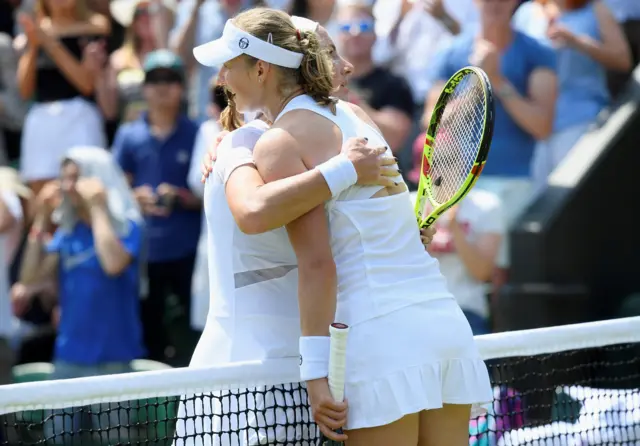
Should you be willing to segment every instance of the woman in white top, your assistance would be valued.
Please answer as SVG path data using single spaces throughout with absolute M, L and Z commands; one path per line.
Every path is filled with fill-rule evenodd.
M 489 402 L 492 398 L 487 370 L 476 349 L 468 323 L 448 290 L 435 260 L 426 254 L 421 244 L 406 186 L 402 182 L 389 187 L 353 186 L 353 181 L 332 159 L 348 137 L 365 136 L 374 146 L 386 144 L 369 118 L 356 107 L 332 99 L 331 60 L 319 47 L 315 33 L 298 30 L 286 14 L 259 8 L 242 13 L 227 23 L 222 38 L 193 51 L 199 62 L 209 65 L 224 64 L 224 77 L 240 111 L 260 110 L 275 125 L 258 140 L 251 159 L 245 159 L 244 164 L 255 163 L 260 174 L 267 182 L 320 170 L 334 195 L 326 205 L 318 206 L 286 226 L 297 259 L 301 329 L 300 348 L 302 359 L 301 378 L 305 379 L 316 422 L 325 433 L 334 426 L 330 419 L 344 421 L 327 410 L 331 397 L 327 382 L 328 325 L 336 319 L 352 327 L 348 346 L 346 396 L 350 403 L 346 428 L 350 445 L 460 445 L 468 443 L 468 422 L 471 404 Z M 255 182 L 247 176 L 235 194 L 226 194 L 231 209 L 243 205 Z

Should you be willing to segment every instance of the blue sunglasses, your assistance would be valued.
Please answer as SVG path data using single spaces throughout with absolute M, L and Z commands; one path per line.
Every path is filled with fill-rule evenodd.
M 373 20 L 359 20 L 361 21 L 344 22 L 339 24 L 339 28 L 340 32 L 346 33 L 357 34 L 374 32 L 375 25 Z

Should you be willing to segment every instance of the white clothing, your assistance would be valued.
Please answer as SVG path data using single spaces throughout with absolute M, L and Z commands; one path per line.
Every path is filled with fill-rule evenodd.
M 337 271 L 338 288 L 336 321 L 351 326 L 347 350 L 345 397 L 350 401 L 347 429 L 373 427 L 389 423 L 407 414 L 438 407 L 445 403 L 488 403 L 493 399 L 488 373 L 476 347 L 469 326 L 447 287 L 436 260 L 426 253 L 421 242 L 409 193 L 370 199 L 381 187 L 352 186 L 326 204 L 331 236 L 331 246 Z M 290 101 L 274 122 L 292 110 L 310 110 L 333 122 L 342 132 L 343 141 L 351 137 L 367 137 L 371 146 L 388 146 L 379 132 L 359 118 L 347 103 L 339 102 L 335 116 L 308 96 L 299 96 Z M 430 327 L 438 326 L 440 320 L 452 320 L 456 329 L 446 336 Z M 391 361 L 389 350 L 402 352 Z M 386 348 L 380 348 L 389 337 L 394 340 Z M 443 312 L 432 311 L 444 301 Z M 459 380 L 456 393 L 449 383 Z M 426 373 L 438 367 L 441 373 Z M 427 341 L 438 339 L 439 345 Z
M 71 148 L 82 146 L 106 148 L 106 138 L 104 134 L 104 124 L 100 112 L 95 104 L 82 98 L 76 98 L 48 103 L 36 103 L 32 105 L 26 117 L 22 135 L 20 169 L 21 177 L 26 181 L 31 181 L 58 178 L 60 169 L 60 164 L 66 154 Z
M 190 321 L 192 329 L 202 331 L 205 326 L 209 305 L 209 291 L 207 249 L 207 232 L 203 230 L 200 235 L 193 272 L 191 294 L 191 308 Z M 220 126 L 216 120 L 208 120 L 201 125 L 197 134 L 190 166 L 187 178 L 187 183 L 190 189 L 196 196 L 203 198 L 204 192 L 204 185 L 201 181 L 202 176 L 201 169 L 203 158 L 221 130 Z M 202 227 L 206 229 L 206 217 L 204 214 Z
M 437 231 L 429 247 L 429 252 L 439 261 L 440 269 L 447 281 L 448 287 L 462 309 L 472 312 L 484 318 L 489 318 L 489 308 L 486 296 L 485 284 L 473 278 L 456 252 L 452 236 L 448 228 L 452 216 L 452 212 L 446 212 L 435 223 Z M 495 234 L 504 237 L 505 229 L 502 207 L 498 196 L 488 191 L 477 189 L 472 189 L 459 205 L 456 217 L 459 224 L 465 232 L 467 241 L 474 244 L 479 237 L 488 234 Z M 431 210 L 429 206 L 427 213 Z
M 23 216 L 22 208 L 19 197 L 13 192 L 9 190 L 0 190 L 0 199 L 5 205 L 15 221 L 14 225 L 6 231 L 0 234 L 0 338 L 10 337 L 13 333 L 17 325 L 16 321 L 12 313 L 10 298 L 10 288 L 9 271 L 10 265 L 20 242 L 22 226 Z
M 269 127 L 263 121 L 253 121 L 226 136 L 218 147 L 217 158 L 214 168 L 205 185 L 204 204 L 207 225 L 210 296 L 209 309 L 204 330 L 192 357 L 190 367 L 204 367 L 234 362 L 274 358 L 299 357 L 298 342 L 300 334 L 297 298 L 297 261 L 284 228 L 257 235 L 243 234 L 234 222 L 225 194 L 225 185 L 232 172 L 242 165 L 253 164 L 252 150 L 259 138 Z M 265 439 L 311 446 L 316 434 L 314 425 L 299 420 L 311 420 L 304 385 L 297 383 L 258 389 L 245 389 L 229 392 L 216 392 L 210 395 L 191 397 L 179 408 L 179 420 L 187 418 L 187 422 L 178 422 L 175 446 L 246 446 L 262 444 Z M 279 409 L 270 411 L 276 404 Z M 257 409 L 248 412 L 247 407 Z

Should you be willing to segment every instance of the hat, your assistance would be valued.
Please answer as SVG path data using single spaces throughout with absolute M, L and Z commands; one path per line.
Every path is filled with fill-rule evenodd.
M 143 69 L 146 74 L 157 69 L 167 69 L 183 74 L 184 70 L 184 65 L 181 58 L 171 51 L 165 49 L 161 49 L 149 53 L 146 57 L 143 64 Z
M 18 173 L 15 169 L 8 167 L 0 167 L 0 191 L 5 190 L 9 190 L 13 192 L 19 196 L 25 199 L 30 199 L 33 195 L 31 189 L 24 185 L 21 180 Z
M 283 67 L 292 68 L 299 68 L 304 54 L 290 51 L 263 40 L 244 31 L 235 26 L 230 19 L 225 24 L 222 36 L 220 38 L 194 48 L 193 53 L 196 60 L 203 65 L 213 67 L 218 67 L 229 61 L 243 54 L 251 56 L 257 59 Z
M 150 2 L 146 0 L 112 0 L 109 6 L 112 17 L 122 26 L 127 27 L 132 23 L 136 12 L 141 6 L 150 7 Z M 176 6 L 175 0 L 162 0 L 161 4 L 171 12 L 175 12 Z

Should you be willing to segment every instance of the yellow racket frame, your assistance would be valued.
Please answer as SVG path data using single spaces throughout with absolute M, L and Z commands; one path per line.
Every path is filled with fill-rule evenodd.
M 493 92 L 488 77 L 484 71 L 476 67 L 465 67 L 456 72 L 446 83 L 435 105 L 426 133 L 418 188 L 415 206 L 415 212 L 420 229 L 429 228 L 445 212 L 465 197 L 473 187 L 480 175 L 486 162 L 493 134 L 494 114 Z M 432 188 L 431 165 L 433 158 L 433 149 L 434 139 L 444 111 L 447 101 L 461 81 L 468 76 L 477 76 L 481 84 L 486 104 L 482 135 L 474 164 L 463 184 L 453 196 L 445 203 L 439 203 L 435 200 Z M 425 208 L 425 199 L 428 199 L 433 209 L 426 217 L 422 216 Z

